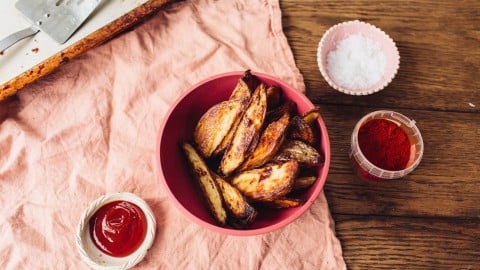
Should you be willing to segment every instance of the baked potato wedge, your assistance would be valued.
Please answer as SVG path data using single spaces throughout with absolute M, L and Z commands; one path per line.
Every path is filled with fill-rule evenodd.
M 270 202 L 264 203 L 268 206 L 274 208 L 288 208 L 297 207 L 303 205 L 305 201 L 303 199 L 297 198 L 289 198 L 283 197 L 274 200 Z
M 288 138 L 294 140 L 301 140 L 311 145 L 313 145 L 318 141 L 315 133 L 311 126 L 301 117 L 297 115 L 292 117 L 290 127 L 288 133 Z
M 228 214 L 227 222 L 233 226 L 240 228 L 244 228 L 249 226 L 253 221 L 257 215 L 257 211 L 249 204 L 243 195 L 240 191 L 218 175 L 216 174 L 212 174 L 215 180 L 221 191 L 224 202 L 224 205 L 227 210 Z
M 254 90 L 256 89 L 260 82 L 257 77 L 251 74 L 250 70 L 247 70 L 241 78 L 240 78 L 232 92 L 232 93 L 229 98 L 229 100 L 249 100 Z
M 229 100 L 236 100 L 241 102 L 242 106 L 242 113 L 244 112 L 250 101 L 253 92 L 259 84 L 260 82 L 257 77 L 251 74 L 250 70 L 247 70 L 242 77 L 238 82 L 231 94 Z M 221 142 L 217 147 L 212 154 L 214 156 L 218 156 L 224 152 L 231 142 L 237 127 L 240 122 L 242 114 L 236 119 Z
M 227 148 L 230 144 L 232 140 L 236 130 L 242 118 L 241 115 L 234 121 L 234 122 L 225 136 L 222 141 L 214 151 L 212 154 L 214 156 L 219 156 L 223 153 L 224 153 Z
M 242 172 L 234 176 L 230 182 L 236 187 L 251 201 L 272 201 L 278 198 L 281 198 L 292 190 L 294 180 L 297 175 L 299 167 L 297 160 L 292 160 L 278 164 L 275 164 L 252 170 Z
M 289 101 L 285 101 L 283 104 L 276 108 L 272 110 L 268 111 L 265 117 L 265 122 L 269 123 L 273 121 L 275 121 L 282 117 L 286 112 L 290 115 L 295 115 L 296 113 L 297 108 L 295 103 Z
M 306 123 L 312 127 L 313 127 L 316 121 L 320 115 L 320 112 L 318 107 L 315 107 L 315 108 L 305 113 L 302 118 Z
M 324 157 L 314 148 L 308 144 L 302 141 L 298 140 L 291 140 L 285 142 L 282 146 L 277 155 L 275 155 L 272 159 L 273 162 L 284 162 L 290 160 L 296 160 L 301 165 L 310 168 L 317 167 L 321 165 L 324 161 Z
M 265 86 L 262 82 L 252 95 L 251 101 L 244 114 L 236 130 L 231 143 L 227 148 L 220 163 L 219 171 L 222 175 L 227 176 L 231 175 L 241 164 L 245 160 L 247 151 L 248 151 L 253 139 L 258 135 L 262 127 L 265 118 L 266 110 L 266 90 Z
M 266 91 L 267 97 L 267 111 L 269 111 L 277 107 L 281 104 L 282 100 L 283 93 L 281 89 L 281 88 L 274 86 L 269 86 Z
M 188 163 L 191 169 L 193 175 L 197 181 L 201 191 L 201 193 L 206 202 L 211 213 L 215 220 L 222 226 L 226 224 L 227 217 L 227 213 L 223 205 L 223 200 L 221 191 L 216 182 L 213 178 L 208 167 L 205 162 L 200 155 L 192 145 L 188 143 L 182 143 L 181 146 L 187 158 Z
M 204 158 L 209 158 L 227 134 L 236 120 L 242 112 L 242 102 L 237 100 L 227 100 L 219 103 L 213 106 L 205 113 L 202 116 L 198 122 L 194 131 L 194 141 L 198 150 Z
M 293 190 L 298 190 L 305 189 L 313 185 L 317 179 L 317 177 L 315 176 L 302 176 L 304 177 L 299 177 L 295 179 L 293 187 Z
M 256 148 L 260 140 L 260 133 L 256 133 L 253 138 L 248 149 L 245 154 L 245 158 L 249 157 L 254 151 Z
M 287 129 L 289 122 L 289 114 L 285 113 L 280 119 L 269 124 L 264 131 L 260 137 L 259 143 L 255 149 L 252 154 L 250 154 L 243 164 L 240 166 L 239 170 L 243 171 L 259 167 L 263 165 L 271 159 L 277 152 L 283 142 L 285 135 L 285 130 Z

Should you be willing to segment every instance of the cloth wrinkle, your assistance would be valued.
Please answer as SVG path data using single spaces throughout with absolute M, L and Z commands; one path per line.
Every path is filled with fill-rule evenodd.
M 215 248 L 216 250 L 213 251 L 213 254 L 209 254 L 209 260 L 212 265 L 214 265 L 215 264 L 217 259 L 223 260 L 222 259 L 221 252 L 224 248 L 225 244 L 228 240 L 227 238 L 222 238 L 219 243 L 216 243 Z
M 80 216 L 92 201 L 109 192 L 132 192 L 146 200 L 158 222 L 154 241 L 145 258 L 134 269 L 321 269 L 346 269 L 340 243 L 335 235 L 335 228 L 323 191 L 307 212 L 287 226 L 267 234 L 245 237 L 223 235 L 205 228 L 189 219 L 178 209 L 161 183 L 157 163 L 156 141 L 160 127 L 170 108 L 189 87 L 213 75 L 249 69 L 282 79 L 300 91 L 305 93 L 305 85 L 283 30 L 279 0 L 187 0 L 171 4 L 135 28 L 81 55 L 23 89 L 0 105 L 0 221 L 0 263 L 3 269 L 90 269 L 81 259 L 75 246 L 74 237 Z
M 274 246 L 281 235 L 281 234 L 273 232 L 262 237 L 261 247 L 261 258 L 267 258 L 272 252 L 272 246 Z M 262 269 L 264 262 L 264 260 L 259 260 L 258 263 L 258 269 Z

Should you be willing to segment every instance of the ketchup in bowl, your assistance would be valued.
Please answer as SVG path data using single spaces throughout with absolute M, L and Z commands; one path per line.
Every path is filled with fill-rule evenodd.
M 115 257 L 125 257 L 136 251 L 141 245 L 146 237 L 147 223 L 145 215 L 141 209 L 136 205 L 130 202 L 120 200 L 107 203 L 98 209 L 89 221 L 91 238 L 96 247 L 106 254 Z

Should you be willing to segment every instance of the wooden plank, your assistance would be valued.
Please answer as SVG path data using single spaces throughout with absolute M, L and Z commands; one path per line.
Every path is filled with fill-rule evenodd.
M 339 214 L 377 215 L 390 216 L 423 217 L 470 218 L 480 219 L 480 192 L 478 181 L 460 179 L 454 176 L 429 176 L 417 175 L 403 179 L 389 181 L 382 183 L 371 183 L 361 180 L 354 175 L 340 174 L 330 174 L 324 188 L 327 199 L 332 213 Z
M 307 88 L 307 95 L 319 106 L 329 132 L 332 150 L 330 173 L 326 182 L 325 191 L 336 226 L 336 232 L 342 244 L 344 257 L 349 269 L 480 269 L 480 234 L 480 116 L 479 81 L 476 77 L 480 74 L 480 2 L 475 0 L 443 1 L 408 0 L 404 1 L 387 1 L 349 0 L 345 1 L 281 0 L 284 30 L 293 51 L 296 63 L 304 77 Z M 390 34 L 397 43 L 401 56 L 400 70 L 392 84 L 382 92 L 369 96 L 356 97 L 338 93 L 327 85 L 318 70 L 316 55 L 317 46 L 323 33 L 335 23 L 357 19 L 375 24 Z M 415 119 L 425 140 L 425 154 L 419 167 L 406 178 L 378 184 L 363 182 L 352 173 L 348 157 L 351 133 L 356 122 L 364 115 L 372 111 L 389 108 Z
M 478 246 L 480 239 L 478 232 L 480 225 L 480 220 L 455 220 L 437 219 L 380 217 L 372 216 L 368 217 L 339 215 L 334 215 L 337 234 L 342 244 L 345 260 L 349 269 L 464 269 L 480 269 L 480 250 Z
M 476 79 L 480 71 L 480 20 L 480 1 L 474 0 L 448 1 L 385 1 L 373 3 L 367 0 L 357 1 L 315 1 L 311 0 L 291 1 L 283 0 L 281 4 L 284 28 L 298 66 L 306 80 L 308 96 L 317 103 L 368 105 L 376 104 L 392 108 L 409 108 L 471 112 L 480 112 L 480 80 Z M 317 45 L 325 31 L 334 24 L 355 19 L 359 19 L 376 25 L 389 34 L 397 43 L 401 57 L 400 69 L 395 79 L 385 90 L 373 95 L 360 97 L 346 95 L 338 92 L 328 86 L 318 70 L 316 58 Z
M 424 155 L 420 164 L 413 173 L 417 176 L 451 176 L 457 179 L 471 180 L 478 183 L 480 179 L 480 118 L 478 114 L 468 113 L 439 112 L 402 109 L 396 111 L 414 120 L 422 135 L 425 146 Z M 387 108 L 371 108 L 352 106 L 338 106 L 317 104 L 321 110 L 321 115 L 326 125 L 330 137 L 332 154 L 331 173 L 351 173 L 351 168 L 348 157 L 351 133 L 357 121 L 366 114 L 373 111 Z

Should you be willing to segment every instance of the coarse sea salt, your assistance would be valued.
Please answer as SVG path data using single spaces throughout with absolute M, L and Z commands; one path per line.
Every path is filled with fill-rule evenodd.
M 329 75 L 334 82 L 339 85 L 350 90 L 364 90 L 369 88 L 379 82 L 385 72 L 386 62 L 386 58 L 381 48 L 380 44 L 371 39 L 359 34 L 352 34 L 340 42 L 334 51 L 329 52 L 327 58 L 327 67 Z

